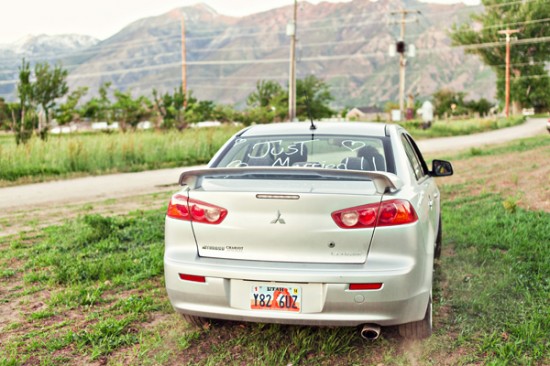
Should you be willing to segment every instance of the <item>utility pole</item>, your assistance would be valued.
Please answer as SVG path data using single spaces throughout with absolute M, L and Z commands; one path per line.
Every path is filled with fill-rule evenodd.
M 184 96 L 184 108 L 188 107 L 187 106 L 187 83 L 186 60 L 186 44 L 185 29 L 184 14 L 182 14 L 181 21 L 181 40 L 182 74 L 182 92 Z
M 505 81 L 505 113 L 506 117 L 509 117 L 510 90 L 510 36 L 515 33 L 517 33 L 520 31 L 517 29 L 511 30 L 506 28 L 506 30 L 502 30 L 497 33 L 506 35 L 506 58 Z
M 287 25 L 287 35 L 291 37 L 290 52 L 289 82 L 289 121 L 294 121 L 296 117 L 296 55 L 295 51 L 296 45 L 297 15 L 297 0 L 294 0 L 293 21 Z
M 406 19 L 407 15 L 414 13 L 420 14 L 420 11 L 415 10 L 411 10 L 401 9 L 400 11 L 392 12 L 391 15 L 401 14 L 400 27 L 400 39 L 396 45 L 396 50 L 400 55 L 400 61 L 399 59 L 400 69 L 399 102 L 400 114 L 401 119 L 403 119 L 404 113 L 405 87 L 405 71 L 407 61 L 405 53 L 406 51 L 406 44 L 404 41 L 405 33 L 405 29 Z

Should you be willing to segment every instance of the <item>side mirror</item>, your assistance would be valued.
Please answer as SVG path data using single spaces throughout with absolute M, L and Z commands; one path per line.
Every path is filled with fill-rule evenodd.
M 451 163 L 447 161 L 441 160 L 433 160 L 432 165 L 432 169 L 430 173 L 431 176 L 438 177 L 450 176 L 453 175 L 453 169 Z

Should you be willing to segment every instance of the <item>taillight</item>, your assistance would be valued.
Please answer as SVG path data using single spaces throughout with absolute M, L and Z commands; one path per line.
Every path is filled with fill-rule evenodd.
M 383 284 L 381 283 L 354 283 L 349 285 L 349 290 L 354 291 L 355 291 L 378 290 L 382 288 Z
M 190 220 L 189 212 L 187 205 L 187 197 L 180 195 L 174 195 L 171 199 L 167 211 L 167 216 L 177 219 L 184 220 Z
M 204 202 L 188 198 L 182 195 L 174 195 L 169 204 L 167 212 L 167 216 L 176 219 L 188 221 L 197 222 L 208 224 L 219 224 L 224 220 L 227 215 L 227 210 L 223 208 Z
M 416 213 L 412 205 L 409 201 L 403 200 L 390 200 L 392 201 L 382 202 L 381 204 L 377 226 L 389 226 L 405 224 L 416 222 L 418 218 Z
M 380 203 L 369 204 L 336 211 L 332 213 L 332 218 L 338 226 L 345 229 L 368 228 L 372 228 L 378 226 L 389 226 L 406 224 L 415 222 L 418 218 L 414 209 L 409 201 L 396 199 L 397 200 L 384 201 Z
M 204 283 L 206 282 L 206 278 L 203 276 L 192 275 L 179 273 L 180 280 L 181 279 L 187 281 L 193 282 Z

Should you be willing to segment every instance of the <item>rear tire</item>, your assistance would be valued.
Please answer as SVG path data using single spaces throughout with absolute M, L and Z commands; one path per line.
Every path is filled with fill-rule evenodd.
M 181 314 L 185 321 L 191 325 L 195 327 L 202 328 L 210 324 L 209 320 L 206 318 L 191 315 L 185 314 Z
M 434 257 L 435 259 L 439 259 L 441 255 L 442 247 L 442 227 L 441 216 L 439 219 L 439 225 L 437 234 L 436 239 L 435 247 L 434 252 Z
M 430 296 L 424 319 L 417 321 L 399 325 L 399 332 L 402 337 L 409 339 L 422 339 L 430 337 L 432 333 L 432 301 Z

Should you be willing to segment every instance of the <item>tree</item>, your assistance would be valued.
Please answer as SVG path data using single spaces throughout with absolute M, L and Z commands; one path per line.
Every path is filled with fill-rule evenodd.
M 95 97 L 91 99 L 83 106 L 81 114 L 83 117 L 90 118 L 96 121 L 105 121 L 109 123 L 113 122 L 112 104 L 110 100 L 108 95 L 111 82 L 106 82 L 100 86 L 98 91 L 99 93 L 99 98 Z
M 35 66 L 35 74 L 36 80 L 32 88 L 33 90 L 33 98 L 36 103 L 41 106 L 45 116 L 45 125 L 43 125 L 39 119 L 39 133 L 42 139 L 46 139 L 48 129 L 50 122 L 50 110 L 55 107 L 55 100 L 65 95 L 69 90 L 66 81 L 68 71 L 63 69 L 59 64 L 52 69 L 50 69 L 50 64 L 46 63 L 37 63 Z
M 165 128 L 170 128 L 176 126 L 179 128 L 183 128 L 185 123 L 184 118 L 184 113 L 185 97 L 181 85 L 178 89 L 174 89 L 173 94 L 167 93 L 160 95 L 156 89 L 153 89 L 153 99 L 154 107 L 161 119 L 161 123 L 157 123 L 157 128 L 161 125 Z
M 17 85 L 17 91 L 21 106 L 25 108 L 33 108 L 34 93 L 33 86 L 30 80 L 31 76 L 30 63 L 25 61 L 23 58 L 22 64 L 19 68 L 19 81 Z
M 280 97 L 287 95 L 282 86 L 278 83 L 274 81 L 270 80 L 261 80 L 256 82 L 256 90 L 247 97 L 247 105 L 250 107 L 258 107 L 271 108 L 274 101 L 279 102 L 283 99 Z
M 261 80 L 256 83 L 256 90 L 247 97 L 247 103 L 248 107 L 244 114 L 240 118 L 242 122 L 246 124 L 255 123 L 271 123 L 271 122 L 284 120 L 287 116 L 288 112 L 288 94 L 279 83 L 269 80 Z
M 10 119 L 8 109 L 8 104 L 5 103 L 5 99 L 0 97 L 0 129 L 6 128 L 4 127 L 8 125 Z
M 309 111 L 313 119 L 327 118 L 333 116 L 335 112 L 329 107 L 330 102 L 334 99 L 330 92 L 328 84 L 327 84 L 322 80 L 313 75 L 309 75 L 304 79 L 300 79 L 296 81 L 297 99 L 297 115 L 300 120 L 309 119 L 308 108 L 309 103 Z
M 213 118 L 215 104 L 211 101 L 199 101 L 195 100 L 189 102 L 186 110 L 185 111 L 185 121 L 189 123 L 196 123 L 198 122 L 212 120 Z
M 477 113 L 482 117 L 488 115 L 490 111 L 493 106 L 491 102 L 484 98 L 482 98 L 476 101 L 467 101 L 466 103 L 466 107 L 470 110 Z
M 285 120 L 288 116 L 288 90 L 284 90 L 279 84 L 273 81 L 258 81 L 256 85 L 256 90 L 247 97 L 247 105 L 250 107 L 240 116 L 235 117 L 241 122 L 245 124 L 258 123 L 268 123 Z M 336 113 L 328 106 L 333 99 L 328 86 L 323 80 L 311 75 L 303 79 L 299 79 L 296 84 L 297 94 L 297 117 L 302 120 L 309 119 L 308 110 L 309 109 L 314 119 L 330 117 Z
M 20 101 L 19 115 L 15 119 L 14 124 L 16 124 L 16 139 L 18 143 L 27 141 L 30 137 L 34 128 L 38 128 L 38 132 L 42 139 L 46 139 L 48 129 L 51 117 L 50 112 L 55 106 L 55 100 L 65 95 L 68 91 L 68 87 L 66 83 L 66 79 L 68 72 L 58 65 L 51 69 L 49 63 L 36 63 L 34 70 L 35 83 L 31 82 L 31 73 L 30 64 L 23 59 L 19 74 L 19 81 L 17 87 L 18 94 Z M 38 117 L 37 108 L 39 105 L 42 109 L 45 116 L 45 123 L 44 126 Z
M 466 109 L 464 99 L 467 93 L 461 92 L 456 92 L 450 89 L 441 89 L 433 94 L 434 106 L 434 112 L 440 119 L 446 114 L 450 115 L 453 114 L 460 115 L 465 113 Z
M 248 108 L 243 112 L 235 116 L 235 120 L 244 124 L 244 125 L 259 124 L 271 123 L 275 121 L 275 110 L 269 108 L 265 108 L 257 107 L 255 108 Z M 286 110 L 285 115 L 286 117 Z
M 151 102 L 143 96 L 138 97 L 134 99 L 132 96 L 130 91 L 126 92 L 115 90 L 114 95 L 116 100 L 112 107 L 114 113 L 114 117 L 119 123 L 120 128 L 123 132 L 127 131 L 128 125 L 133 129 L 136 129 L 138 123 L 145 120 L 150 117 L 152 106 Z
M 484 63 L 492 67 L 497 75 L 497 96 L 499 100 L 503 101 L 505 97 L 505 43 L 497 31 L 512 28 L 520 30 L 517 34 L 518 42 L 513 42 L 511 46 L 511 63 L 510 84 L 511 98 L 515 101 L 518 108 L 522 105 L 534 107 L 538 110 L 548 109 L 550 105 L 550 79 L 545 68 L 546 63 L 550 60 L 550 43 L 540 39 L 550 36 L 550 28 L 547 24 L 547 20 L 550 16 L 550 7 L 547 0 L 517 1 L 512 2 L 501 0 L 482 0 L 486 12 L 471 14 L 473 22 L 483 25 L 479 27 L 472 24 L 454 25 L 451 32 L 451 37 L 455 45 L 474 45 L 465 52 L 478 55 Z
M 235 120 L 237 112 L 230 106 L 226 105 L 217 105 L 214 107 L 213 114 L 213 119 L 220 122 L 225 123 L 233 122 Z
M 80 114 L 78 110 L 77 111 L 77 106 L 81 98 L 87 93 L 88 89 L 87 87 L 81 87 L 69 94 L 65 103 L 61 104 L 55 112 L 54 116 L 57 122 L 61 125 L 69 123 L 80 118 Z
M 23 59 L 22 64 L 19 69 L 19 81 L 17 85 L 17 92 L 20 100 L 19 107 L 12 109 L 12 114 L 13 124 L 15 127 L 16 144 L 25 143 L 31 138 L 33 129 L 37 121 L 33 100 L 34 89 L 30 79 L 31 73 L 30 64 Z

